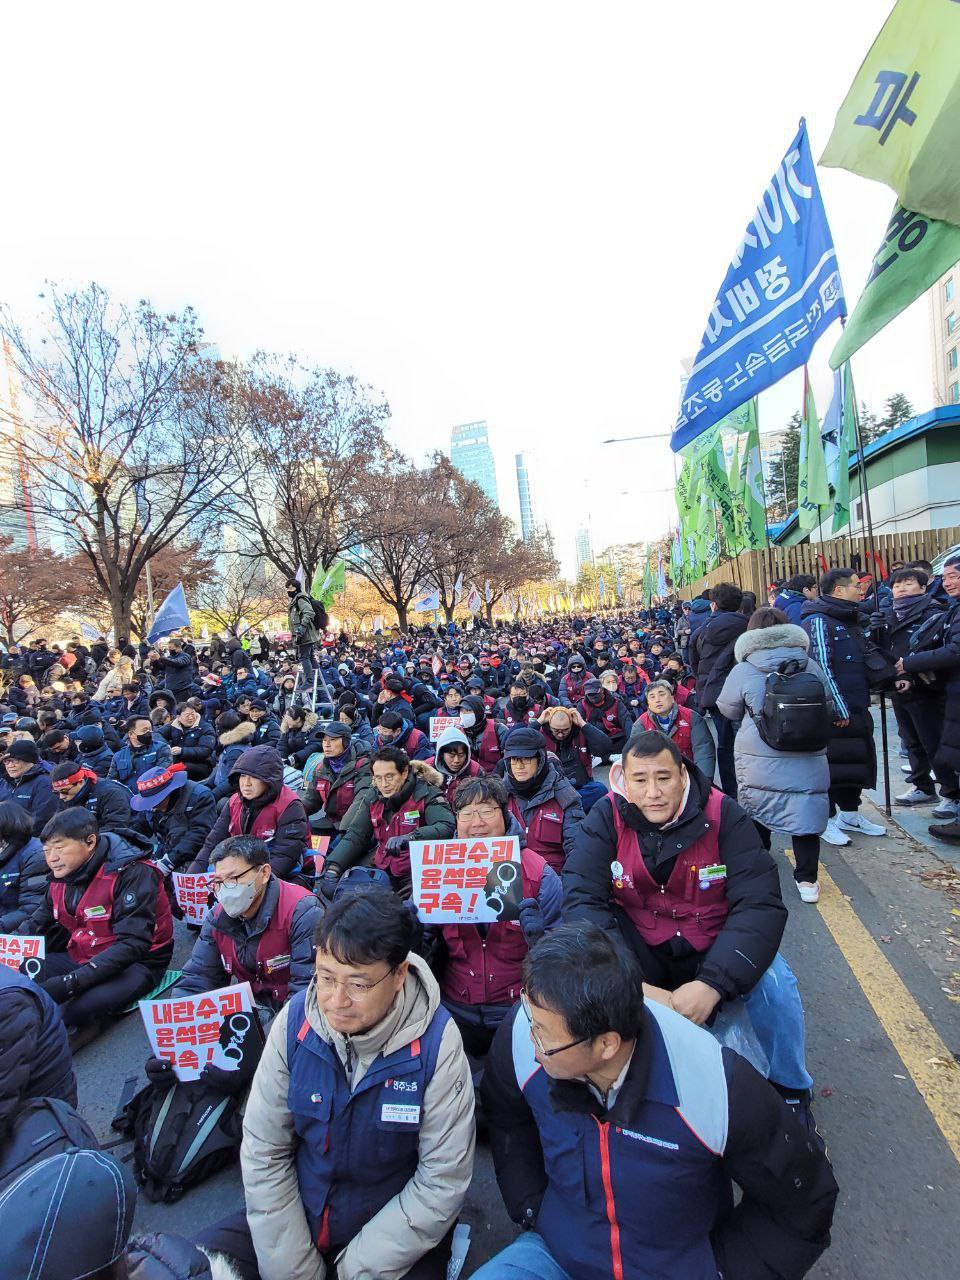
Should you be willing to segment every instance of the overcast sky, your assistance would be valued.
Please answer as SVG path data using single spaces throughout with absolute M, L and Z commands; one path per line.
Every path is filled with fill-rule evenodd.
M 665 440 L 601 447 L 604 437 L 667 431 L 676 414 L 682 358 L 695 354 L 709 309 L 754 205 L 805 114 L 815 158 L 825 146 L 838 105 L 891 7 L 890 0 L 808 0 L 800 6 L 753 0 L 605 3 L 484 3 L 207 4 L 20 5 L 5 13 L 3 256 L 0 294 L 25 309 L 43 279 L 102 283 L 131 301 L 145 295 L 164 308 L 195 304 L 211 341 L 242 358 L 259 346 L 350 369 L 387 394 L 396 443 L 418 460 L 434 447 L 448 448 L 451 425 L 486 417 L 497 457 L 502 504 L 516 511 L 515 450 L 533 452 L 536 514 L 552 528 L 564 567 L 572 571 L 574 530 L 589 521 L 595 547 L 657 536 L 674 520 L 672 456 Z M 919 411 L 932 405 L 927 303 L 924 298 L 853 360 L 858 394 L 877 410 L 892 392 L 904 390 Z M 819 169 L 819 176 L 851 310 L 895 199 L 887 189 L 838 170 Z M 799 375 L 761 400 L 761 429 L 781 427 L 800 402 Z M 839 330 L 835 325 L 817 349 L 813 373 L 821 415 L 830 391 L 826 358 Z

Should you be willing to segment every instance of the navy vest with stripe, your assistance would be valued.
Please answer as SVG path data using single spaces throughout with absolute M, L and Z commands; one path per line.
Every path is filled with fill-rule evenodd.
M 305 1018 L 305 991 L 290 1000 L 287 1025 L 288 1103 L 299 1140 L 296 1157 L 300 1195 L 315 1244 L 323 1252 L 342 1250 L 369 1220 L 405 1187 L 416 1171 L 419 1160 L 419 1132 L 425 1093 L 435 1071 L 441 1040 L 449 1015 L 439 1006 L 422 1037 L 373 1062 L 353 1093 L 335 1048 L 318 1036 Z
M 650 1074 L 645 1093 L 629 1126 L 617 1122 L 617 1103 L 602 1119 L 584 1112 L 555 1110 L 550 1094 L 550 1079 L 536 1061 L 525 1014 L 515 1012 L 512 1039 L 515 1077 L 538 1126 L 548 1181 L 536 1226 L 555 1260 L 571 1276 L 604 1276 L 625 1280 L 717 1280 L 718 1271 L 708 1236 L 730 1205 L 730 1185 L 720 1165 L 727 1138 L 727 1089 L 720 1047 L 711 1035 L 666 1007 L 650 1002 L 644 1032 L 651 1037 Z

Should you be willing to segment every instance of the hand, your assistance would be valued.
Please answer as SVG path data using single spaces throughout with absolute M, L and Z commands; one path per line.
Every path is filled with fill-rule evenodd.
M 181 748 L 178 746 L 171 746 L 171 752 L 172 756 L 179 756 L 181 753 Z
M 155 1057 L 149 1057 L 144 1065 L 144 1071 L 151 1085 L 158 1089 L 167 1090 L 175 1086 L 177 1082 L 177 1078 L 174 1072 L 172 1063 L 168 1060 Z
M 642 984 L 644 998 L 667 1006 L 673 1008 L 673 993 L 663 988 L 645 982 Z
M 720 994 L 708 985 L 697 979 L 682 985 L 673 992 L 671 1001 L 673 1009 L 698 1025 L 704 1025 L 720 1001 Z
M 316 884 L 316 894 L 327 902 L 332 902 L 340 877 L 340 871 L 334 867 L 327 867 L 323 872 Z
M 849 718 L 842 718 L 834 721 L 834 726 L 840 728 L 845 728 L 849 726 L 850 722 Z
M 154 862 L 163 875 L 170 875 L 175 869 L 168 855 L 164 854 Z
M 904 675 L 905 673 L 903 663 L 903 659 L 901 658 L 896 661 L 894 669 L 897 675 Z
M 542 910 L 536 898 L 524 898 L 519 905 L 519 923 L 528 947 L 531 947 L 547 932 Z
M 410 842 L 410 836 L 400 835 L 391 837 L 387 840 L 384 849 L 385 854 L 389 855 L 402 853 L 408 849 Z
M 69 973 L 65 975 L 59 975 L 48 978 L 40 984 L 50 997 L 58 1004 L 63 1004 L 76 994 L 77 979 L 75 973 Z
M 895 680 L 895 689 L 898 693 L 905 694 L 912 688 L 912 682 L 908 679 L 904 678 Z
M 377 699 L 377 703 L 381 705 L 393 698 L 392 692 L 385 688 L 379 692 Z
M 571 722 L 575 728 L 580 728 L 584 726 L 584 721 L 581 713 L 575 708 L 569 708 L 568 712 Z

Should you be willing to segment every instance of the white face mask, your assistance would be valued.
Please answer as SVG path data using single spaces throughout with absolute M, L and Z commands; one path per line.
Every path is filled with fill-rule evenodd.
M 216 892 L 216 897 L 226 914 L 232 917 L 239 917 L 252 906 L 257 892 L 257 884 L 255 879 L 252 883 L 224 884 Z
M 476 717 L 474 713 L 468 710 L 460 713 L 461 728 L 468 729 L 472 727 L 476 724 Z

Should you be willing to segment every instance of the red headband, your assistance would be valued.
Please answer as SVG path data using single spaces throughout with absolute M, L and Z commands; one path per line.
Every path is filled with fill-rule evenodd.
M 79 766 L 75 772 L 68 777 L 62 778 L 55 782 L 50 783 L 54 791 L 59 791 L 83 781 L 87 779 L 94 781 L 98 780 L 98 775 L 87 767 Z

